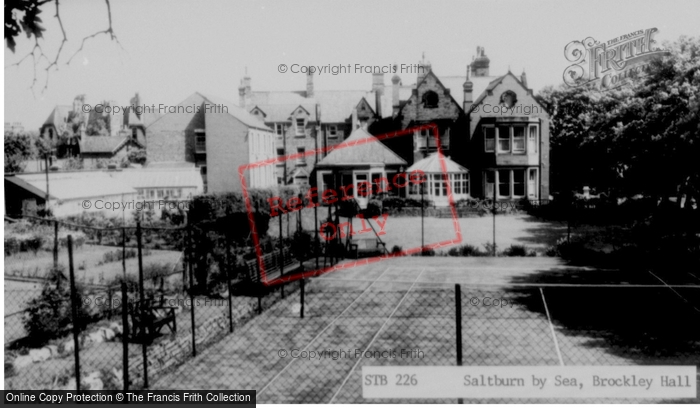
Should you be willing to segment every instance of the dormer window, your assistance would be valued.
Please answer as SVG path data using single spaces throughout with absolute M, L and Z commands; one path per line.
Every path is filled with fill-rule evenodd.
M 425 92 L 422 98 L 423 107 L 426 108 L 435 108 L 438 106 L 438 102 L 439 98 L 436 92 L 432 91 L 428 91 L 426 92 Z
M 303 118 L 297 118 L 295 122 L 296 134 L 297 137 L 304 137 L 305 135 L 305 119 Z

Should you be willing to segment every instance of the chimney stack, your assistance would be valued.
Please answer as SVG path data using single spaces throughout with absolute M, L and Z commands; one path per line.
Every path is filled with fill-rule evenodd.
M 392 82 L 392 104 L 393 116 L 397 116 L 400 104 L 400 93 L 401 79 L 398 75 L 394 75 L 391 80 Z
M 470 79 L 470 74 L 471 64 L 468 64 L 467 67 L 466 80 L 463 86 L 464 97 L 463 106 L 464 112 L 469 116 L 473 101 L 473 94 L 472 96 L 473 88 L 473 84 Z
M 521 75 L 521 81 L 523 85 L 526 89 L 528 88 L 526 75 L 524 69 Z
M 238 90 L 239 92 L 239 106 L 242 108 L 246 108 L 245 89 L 245 88 L 243 84 L 243 80 L 241 80 Z
M 375 96 L 375 110 L 378 117 L 381 118 L 382 116 L 382 108 L 381 103 L 384 92 L 384 73 L 372 73 L 372 90 Z
M 313 71 L 312 73 L 310 69 L 308 73 L 307 71 L 306 80 L 306 97 L 309 98 L 313 98 L 314 96 Z
M 478 46 L 477 49 L 477 54 L 472 63 L 472 76 L 478 77 L 489 76 L 489 68 L 490 62 L 489 58 L 485 55 L 485 51 L 484 47 Z

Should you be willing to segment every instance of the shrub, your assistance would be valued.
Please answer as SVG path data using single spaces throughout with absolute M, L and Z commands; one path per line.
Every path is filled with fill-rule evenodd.
M 397 245 L 394 245 L 391 250 L 391 254 L 397 254 L 402 252 L 402 247 Z
M 505 249 L 502 253 L 502 255 L 512 257 L 520 257 L 529 256 L 528 249 L 523 245 L 518 245 L 512 244 L 511 246 Z
M 487 256 L 488 254 L 476 247 L 472 245 L 467 244 L 462 246 L 450 248 L 447 253 L 448 256 L 460 256 L 464 257 L 477 256 Z
M 27 312 L 23 320 L 24 327 L 30 339 L 43 344 L 47 341 L 64 335 L 72 325 L 71 292 L 68 284 L 65 280 L 64 273 L 65 268 L 61 266 L 51 271 L 49 278 L 44 286 L 40 295 L 27 304 Z M 87 324 L 89 315 L 83 302 L 79 300 L 77 326 L 82 330 Z M 79 285 L 76 289 L 76 299 L 83 299 L 84 292 Z

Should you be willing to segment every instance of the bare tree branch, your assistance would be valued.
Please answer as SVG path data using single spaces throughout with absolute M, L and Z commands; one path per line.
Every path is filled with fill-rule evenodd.
M 67 35 L 60 13 L 60 7 L 59 0 L 40 0 L 35 3 L 37 7 L 53 2 L 56 8 L 55 17 L 58 22 L 62 35 L 62 39 L 58 49 L 53 59 L 50 59 L 44 52 L 39 42 L 39 37 L 34 35 L 35 44 L 29 52 L 16 62 L 5 66 L 5 68 L 21 66 L 25 61 L 31 58 L 33 67 L 33 78 L 30 88 L 34 94 L 34 88 L 38 81 L 37 72 L 37 68 L 41 63 L 42 59 L 46 60 L 47 66 L 43 69 L 46 74 L 46 80 L 43 88 L 42 93 L 48 88 L 50 73 L 59 69 L 59 62 L 65 46 L 68 41 Z M 112 17 L 110 0 L 105 0 L 107 8 L 108 20 L 108 27 L 104 30 L 96 32 L 83 38 L 80 47 L 67 61 L 66 65 L 70 64 L 74 57 L 82 51 L 86 42 L 91 39 L 103 34 L 108 34 L 113 42 L 114 41 L 124 50 L 115 33 L 112 26 Z
M 49 71 L 53 65 L 57 71 L 58 69 L 58 60 L 60 56 L 62 50 L 64 46 L 67 41 L 67 37 L 66 32 L 64 28 L 62 20 L 59 13 L 59 0 L 55 0 L 56 12 L 55 16 L 60 26 L 63 37 L 61 43 L 57 52 L 54 60 L 45 68 L 46 74 L 46 78 L 45 85 L 42 91 L 46 90 L 48 86 L 49 76 Z
M 114 41 L 123 49 L 123 47 L 119 41 L 113 30 L 112 23 L 111 7 L 109 0 L 105 0 L 107 8 L 108 14 L 108 28 L 104 30 L 96 32 L 90 35 L 83 38 L 81 44 L 80 48 L 70 57 L 66 64 L 69 65 L 75 56 L 82 51 L 87 40 L 94 38 L 102 34 L 109 34 L 111 39 Z

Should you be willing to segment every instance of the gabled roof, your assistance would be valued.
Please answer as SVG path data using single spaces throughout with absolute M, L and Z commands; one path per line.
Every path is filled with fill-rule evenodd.
M 405 165 L 405 161 L 381 142 L 362 128 L 358 128 L 344 141 L 338 145 L 323 159 L 318 163 L 317 167 L 328 166 L 363 164 Z
M 463 107 L 464 105 L 464 93 L 463 86 L 466 81 L 465 75 L 457 75 L 455 76 L 441 76 L 440 79 L 445 86 L 450 89 L 450 93 L 455 100 Z M 471 76 L 469 80 L 472 82 L 472 101 L 479 97 L 486 89 L 491 82 L 501 77 L 491 76 Z
M 264 124 L 261 120 L 244 109 L 224 99 L 218 97 L 202 94 L 197 92 L 196 94 L 199 95 L 212 104 L 224 106 L 228 114 L 234 117 L 249 127 L 262 130 L 271 131 L 271 129 Z
M 45 199 L 46 197 L 45 189 L 40 189 L 31 184 L 19 177 L 15 176 L 5 176 L 5 182 L 11 183 L 20 188 L 21 188 L 39 198 Z M 55 199 L 56 197 L 50 194 L 48 199 Z
M 139 143 L 129 137 L 103 136 L 85 136 L 81 143 L 81 153 L 105 153 L 114 154 L 117 152 L 129 142 L 133 143 L 140 147 L 141 147 Z
M 502 76 L 496 78 L 490 82 L 486 88 L 481 94 L 474 102 L 474 106 L 480 103 L 488 96 L 488 91 L 492 91 L 499 85 L 500 85 L 507 76 L 511 76 L 521 87 L 529 92 L 531 90 L 522 84 L 520 79 L 513 74 L 510 70 L 508 73 Z M 533 95 L 533 99 L 535 99 L 539 104 L 539 102 Z
M 468 173 L 467 169 L 453 161 L 448 157 L 446 157 L 439 152 L 435 152 L 410 166 L 406 171 L 409 172 L 416 170 L 420 170 L 426 173 L 444 173 L 440 160 L 444 160 L 447 173 Z
M 453 95 L 453 90 L 444 85 L 440 78 L 430 69 L 420 82 L 419 81 L 413 89 L 417 89 L 422 83 L 426 81 L 429 76 L 434 77 L 438 85 L 445 89 L 449 89 L 450 93 L 450 98 L 455 105 L 457 105 L 460 110 L 463 110 L 463 104 L 459 104 L 455 99 Z M 405 103 L 401 107 L 400 112 L 404 109 Z M 413 97 L 413 95 L 410 96 Z
M 43 125 L 49 125 L 60 126 L 64 125 L 69 114 L 72 109 L 72 105 L 57 105 L 46 120 Z

